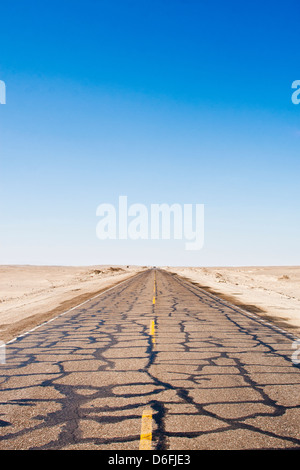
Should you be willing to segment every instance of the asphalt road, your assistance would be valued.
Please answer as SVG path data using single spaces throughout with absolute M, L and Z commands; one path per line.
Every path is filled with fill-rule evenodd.
M 133 450 L 146 449 L 159 450 L 230 449 L 300 449 L 300 369 L 291 361 L 293 337 L 250 313 L 244 312 L 205 292 L 194 285 L 160 270 L 153 270 L 141 273 L 6 345 L 6 364 L 0 365 L 1 382 L 0 403 L 0 449 L 88 449 Z

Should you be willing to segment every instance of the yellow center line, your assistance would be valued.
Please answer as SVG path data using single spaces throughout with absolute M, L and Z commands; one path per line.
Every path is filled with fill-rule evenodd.
M 140 439 L 139 450 L 151 450 L 152 446 L 152 410 L 150 409 L 145 409 L 142 416 L 141 432 Z
M 155 304 L 156 290 L 156 276 L 154 272 L 154 285 L 153 290 L 154 294 L 153 299 L 153 304 Z
M 150 323 L 150 335 L 153 336 L 155 335 L 155 322 L 153 319 Z
M 152 342 L 153 346 L 154 345 L 156 341 L 155 338 L 155 322 L 153 319 L 150 323 L 150 334 Z

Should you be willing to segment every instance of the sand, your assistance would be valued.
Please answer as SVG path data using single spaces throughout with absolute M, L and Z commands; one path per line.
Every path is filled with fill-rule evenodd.
M 0 266 L 0 341 L 6 342 L 49 319 L 77 305 L 91 297 L 139 272 L 144 268 L 133 266 L 92 266 L 86 267 L 42 266 Z
M 207 290 L 218 295 L 236 305 L 246 310 L 253 312 L 267 320 L 285 329 L 300 338 L 300 266 L 272 266 L 261 267 L 178 267 L 177 268 L 165 267 L 169 271 L 175 273 L 188 279 L 203 287 Z
M 79 267 L 49 266 L 0 266 L 0 340 L 5 342 L 73 307 L 102 291 L 130 277 L 146 268 L 134 266 L 101 266 Z M 300 337 L 300 267 L 217 267 L 213 268 L 195 267 L 164 267 L 169 271 L 184 277 L 210 291 L 228 300 L 232 303 L 257 314 Z

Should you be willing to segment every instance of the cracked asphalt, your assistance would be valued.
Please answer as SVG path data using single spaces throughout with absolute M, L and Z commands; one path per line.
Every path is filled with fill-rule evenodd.
M 6 345 L 6 364 L 0 366 L 1 381 L 0 402 L 0 449 L 52 449 L 139 450 L 142 416 L 145 410 L 152 415 L 152 432 L 150 445 L 153 450 L 252 449 L 300 449 L 300 370 L 291 361 L 293 339 L 289 333 L 280 330 L 256 316 L 232 306 L 186 281 L 159 269 L 151 269 L 129 279 L 99 296 Z

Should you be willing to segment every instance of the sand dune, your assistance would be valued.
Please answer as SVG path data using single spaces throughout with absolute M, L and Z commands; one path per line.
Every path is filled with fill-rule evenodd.
M 233 303 L 268 319 L 299 336 L 300 334 L 300 267 L 296 266 L 278 267 L 218 267 L 214 268 L 194 267 L 189 267 L 167 268 L 170 272 L 174 272 L 195 282 L 222 296 Z
M 141 271 L 142 267 L 111 266 L 73 267 L 55 266 L 0 266 L 0 341 L 7 341 L 27 330 L 80 303 L 107 288 Z

